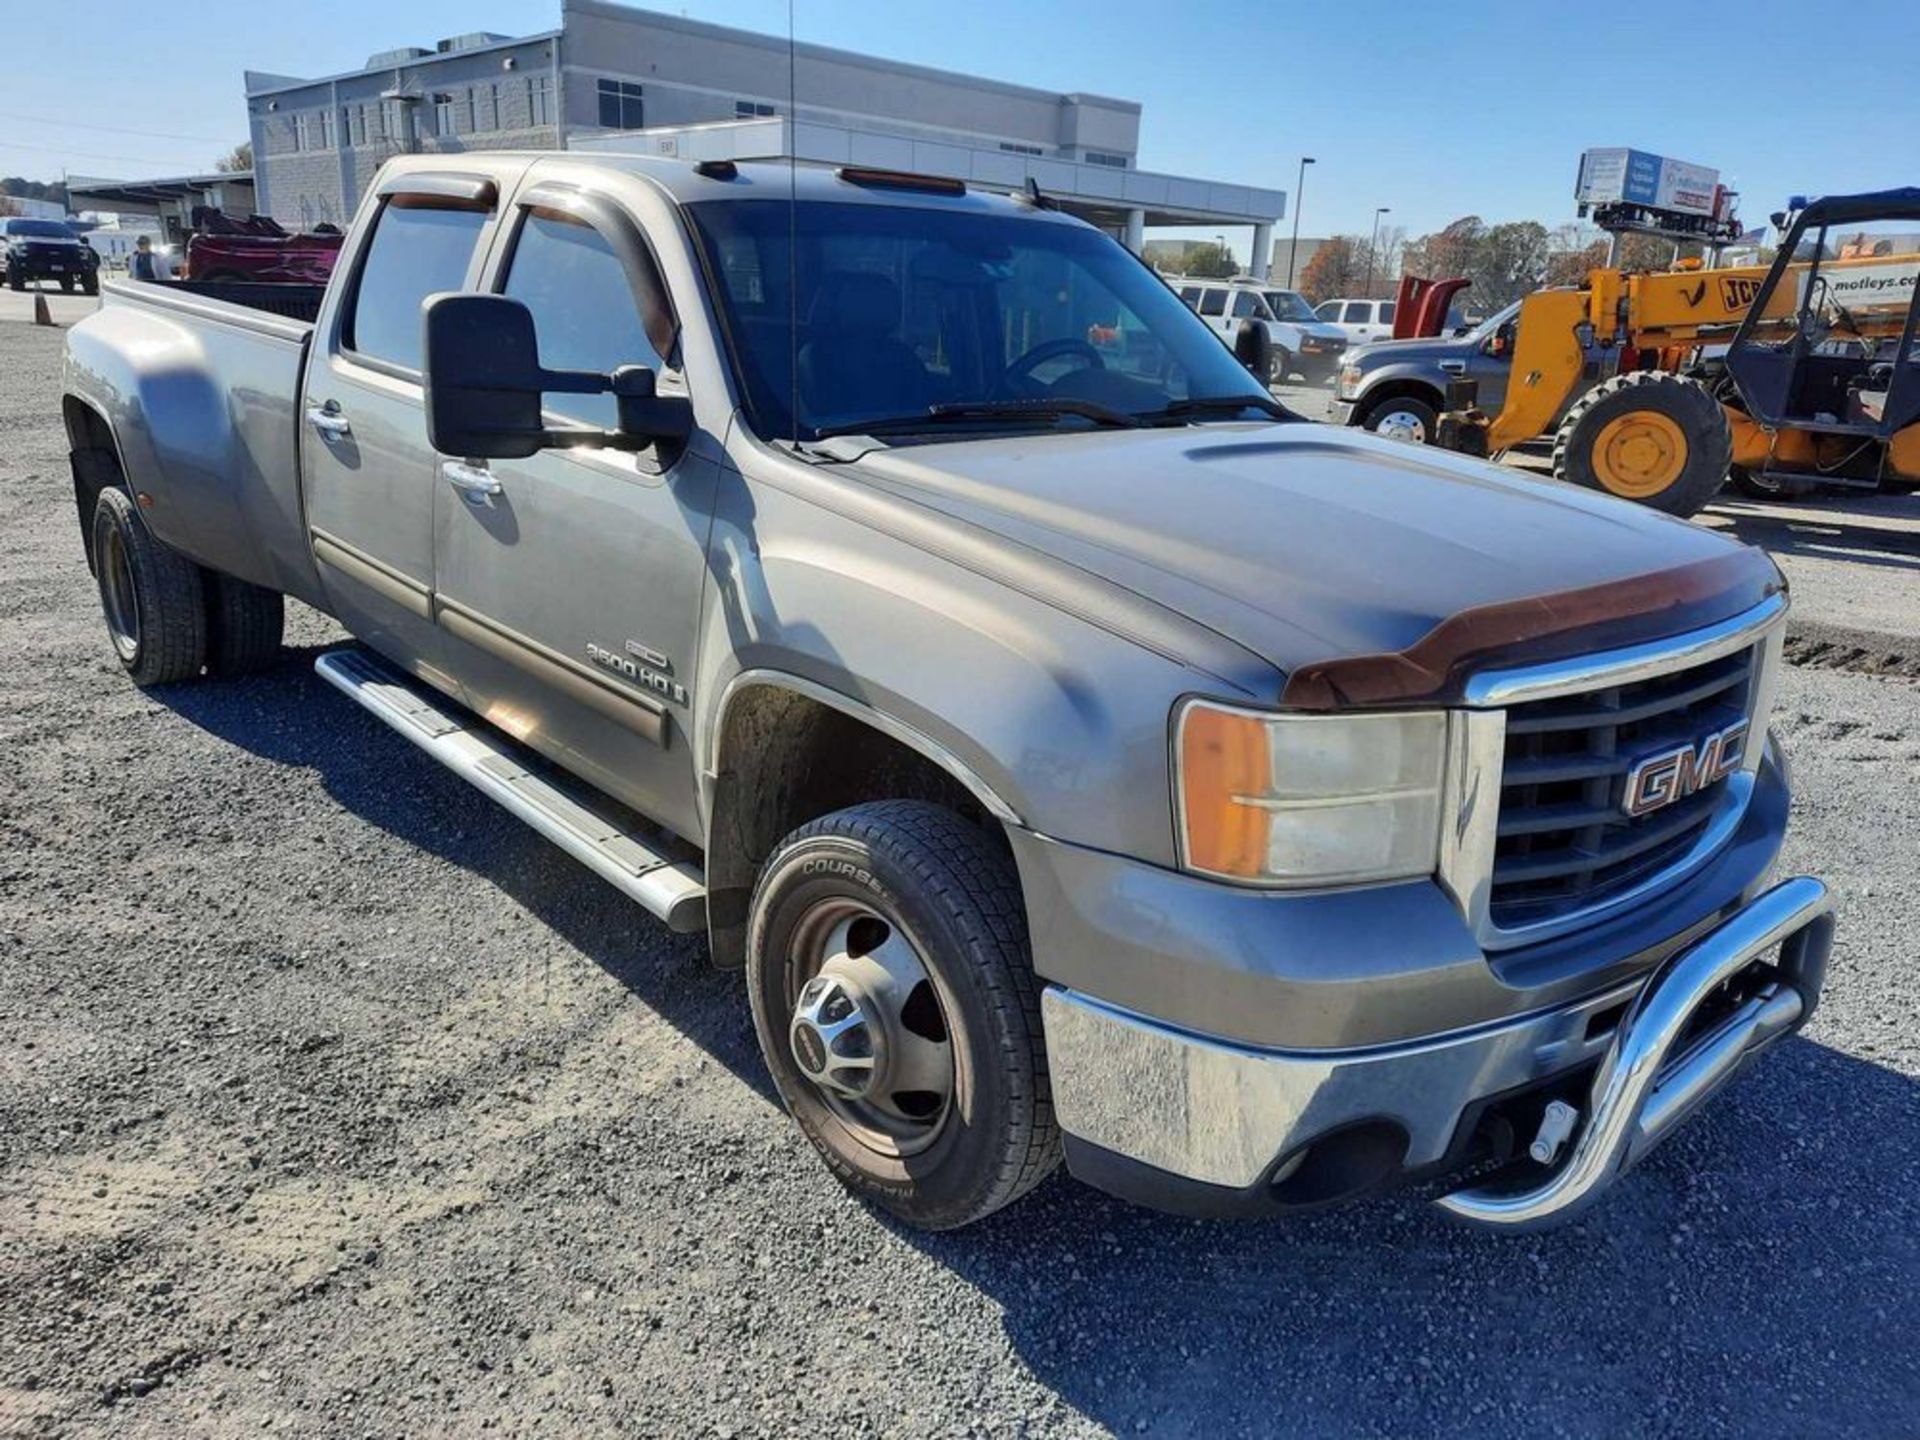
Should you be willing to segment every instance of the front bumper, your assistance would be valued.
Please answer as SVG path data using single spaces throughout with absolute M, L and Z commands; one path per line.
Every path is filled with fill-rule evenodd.
M 1667 958 L 1653 974 L 1579 1002 L 1492 1025 L 1403 1044 L 1330 1052 L 1255 1048 L 1187 1032 L 1056 985 L 1044 992 L 1042 1006 L 1056 1110 L 1069 1139 L 1069 1167 L 1096 1184 L 1165 1208 L 1217 1214 L 1287 1208 L 1284 1188 L 1310 1167 L 1316 1145 L 1340 1152 L 1340 1178 L 1301 1192 L 1307 1199 L 1338 1198 L 1385 1179 L 1443 1170 L 1466 1160 L 1475 1123 L 1501 1098 L 1545 1093 L 1559 1081 L 1593 1072 L 1564 1160 L 1527 1169 L 1520 1179 L 1459 1189 L 1439 1202 L 1459 1217 L 1500 1228 L 1536 1226 L 1564 1218 L 1594 1199 L 1768 1044 L 1803 1025 L 1818 1001 L 1833 926 L 1826 889 L 1818 881 L 1802 878 L 1776 885 Z M 1356 1171 L 1341 1145 L 1353 1136 L 1367 1136 L 1366 1163 Z

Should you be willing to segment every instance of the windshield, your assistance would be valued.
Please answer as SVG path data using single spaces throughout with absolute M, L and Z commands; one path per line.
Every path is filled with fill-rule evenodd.
M 71 239 L 73 234 L 64 224 L 45 220 L 13 219 L 6 222 L 6 231 L 9 236 L 17 237 Z
M 1016 424 L 1106 414 L 1125 420 L 1216 397 L 1244 397 L 1249 405 L 1271 405 L 1264 391 L 1211 331 L 1139 260 L 1097 229 L 1047 218 L 902 205 L 744 200 L 693 204 L 688 209 L 718 295 L 731 359 L 755 430 L 763 436 L 812 438 L 874 422 L 988 408 Z
M 1518 315 L 1522 302 L 1515 301 L 1487 318 L 1472 333 L 1471 339 L 1480 340 L 1488 339 L 1503 325 Z
M 1284 321 L 1303 322 L 1315 322 L 1319 318 L 1304 297 L 1296 292 L 1281 290 L 1264 291 L 1266 301 L 1276 319 Z

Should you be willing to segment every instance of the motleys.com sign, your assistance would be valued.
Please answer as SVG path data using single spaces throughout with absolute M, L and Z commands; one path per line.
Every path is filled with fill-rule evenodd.
M 1905 307 L 1911 300 L 1920 271 L 1920 263 L 1910 261 L 1903 264 L 1891 264 L 1845 269 L 1824 269 L 1815 277 L 1821 293 L 1815 298 L 1829 302 L 1837 302 L 1850 308 L 1889 306 Z

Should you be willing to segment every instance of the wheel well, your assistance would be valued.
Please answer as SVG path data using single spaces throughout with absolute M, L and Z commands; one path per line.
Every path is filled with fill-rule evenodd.
M 1419 380 L 1402 378 L 1383 382 L 1364 396 L 1361 407 L 1362 421 L 1387 400 L 1402 398 L 1413 398 L 1429 405 L 1438 413 L 1444 408 L 1444 395 L 1429 384 Z
M 712 952 L 715 965 L 734 969 L 744 963 L 747 914 L 759 870 L 782 838 L 809 821 L 858 803 L 884 799 L 918 799 L 940 804 L 973 821 L 1003 846 L 1007 839 L 998 822 L 966 786 L 932 759 L 853 715 L 804 694 L 768 682 L 743 689 L 728 702 L 717 749 L 717 772 L 705 864 Z
M 124 472 L 119 461 L 116 442 L 110 427 L 98 412 L 70 394 L 62 399 L 63 420 L 69 440 L 69 457 L 76 508 L 89 568 L 94 564 L 92 533 L 94 514 L 102 489 L 124 484 Z

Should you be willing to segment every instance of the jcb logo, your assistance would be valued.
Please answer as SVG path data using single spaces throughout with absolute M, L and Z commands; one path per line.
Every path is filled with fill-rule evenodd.
M 1749 723 L 1743 719 L 1703 738 L 1696 744 L 1686 744 L 1642 759 L 1629 771 L 1621 808 L 1628 817 L 1637 818 L 1658 810 L 1723 779 L 1740 769 Z
M 1763 282 L 1751 278 L 1727 276 L 1720 279 L 1720 294 L 1723 307 L 1728 311 L 1743 310 L 1751 306 L 1758 295 Z

